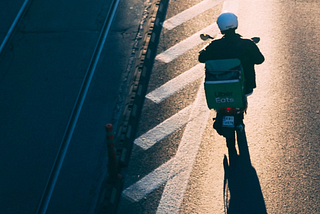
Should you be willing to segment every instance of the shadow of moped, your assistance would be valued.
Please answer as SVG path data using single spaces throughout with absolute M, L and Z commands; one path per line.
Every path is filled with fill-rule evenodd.
M 242 132 L 237 132 L 238 149 L 239 153 L 238 155 L 234 147 L 234 151 L 229 151 L 229 161 L 225 154 L 223 162 L 225 172 L 224 179 L 224 193 L 225 213 L 230 214 L 265 214 L 267 213 L 265 204 L 259 181 L 257 174 L 254 168 L 251 164 L 250 156 L 246 138 L 244 129 Z

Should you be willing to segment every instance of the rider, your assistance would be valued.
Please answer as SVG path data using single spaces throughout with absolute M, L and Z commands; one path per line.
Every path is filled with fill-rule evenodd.
M 247 96 L 253 93 L 253 89 L 257 87 L 256 86 L 254 64 L 260 64 L 264 62 L 264 57 L 257 46 L 252 40 L 248 39 L 243 39 L 240 35 L 235 32 L 238 26 L 238 20 L 236 15 L 230 12 L 224 12 L 218 17 L 217 22 L 219 28 L 221 32 L 224 36 L 220 39 L 213 40 L 208 46 L 199 53 L 199 62 L 204 63 L 208 60 L 225 59 L 238 58 L 241 62 L 243 68 L 245 79 L 245 93 Z

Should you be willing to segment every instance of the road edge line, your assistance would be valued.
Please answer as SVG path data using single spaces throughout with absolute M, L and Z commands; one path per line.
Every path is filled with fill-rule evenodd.
M 126 167 L 127 167 L 132 150 L 139 122 L 139 120 L 144 102 L 146 93 L 156 55 L 162 27 L 166 14 L 169 3 L 169 0 L 158 0 L 156 1 L 152 1 L 150 8 L 148 10 L 148 16 L 145 21 L 142 28 L 141 39 L 136 46 L 137 53 L 134 53 L 134 59 L 132 65 L 129 65 L 128 75 L 129 81 L 128 86 L 129 90 L 126 94 L 126 99 L 124 102 L 123 107 L 120 107 L 120 114 L 119 118 L 112 118 L 116 121 L 115 135 L 116 153 L 118 162 L 119 174 Z M 109 214 L 116 214 L 123 186 L 123 180 L 119 180 L 115 183 L 109 184 L 106 178 L 101 186 L 97 205 L 95 211 L 96 214 L 104 213 Z

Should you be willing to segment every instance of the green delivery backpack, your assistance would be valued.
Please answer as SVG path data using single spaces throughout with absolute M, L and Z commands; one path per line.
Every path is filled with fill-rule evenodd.
M 220 60 L 209 60 L 205 62 L 206 75 L 204 84 L 205 92 L 208 108 L 210 109 L 233 108 L 243 108 L 244 106 L 243 97 L 244 99 L 244 77 L 241 62 L 239 59 L 224 59 Z

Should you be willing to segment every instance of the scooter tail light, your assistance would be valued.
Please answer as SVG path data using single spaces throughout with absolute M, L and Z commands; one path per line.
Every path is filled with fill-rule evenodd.
M 219 112 L 226 113 L 236 113 L 240 110 L 237 108 L 224 108 L 219 110 L 221 111 Z

